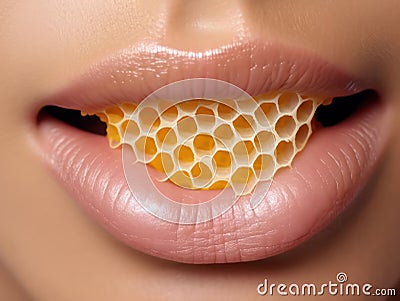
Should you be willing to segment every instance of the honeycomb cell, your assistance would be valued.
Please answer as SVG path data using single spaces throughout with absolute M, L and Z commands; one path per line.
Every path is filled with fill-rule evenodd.
M 108 117 L 108 120 L 112 123 L 117 123 L 124 119 L 124 113 L 120 108 L 116 107 L 112 107 L 105 110 L 107 111 L 105 112 Z
M 207 134 L 199 134 L 197 135 L 196 135 L 193 141 L 193 145 L 196 152 L 200 154 L 205 153 L 210 153 L 214 150 L 215 146 L 215 141 L 213 137 Z
M 240 168 L 236 169 L 232 175 L 230 183 L 236 194 L 239 195 L 248 194 L 252 187 L 255 179 L 254 171 L 249 167 L 238 167 Z
M 303 122 L 307 121 L 311 116 L 312 118 L 313 108 L 313 102 L 310 100 L 304 102 L 298 107 L 296 117 L 297 115 L 297 119 L 299 122 Z
M 189 146 L 185 145 L 179 145 L 175 150 L 176 157 L 177 157 L 180 162 L 185 163 L 193 163 L 194 161 L 194 154 L 192 150 Z
M 216 139 L 221 141 L 221 142 L 227 146 L 230 145 L 234 138 L 234 134 L 230 125 L 226 124 L 221 124 L 223 125 L 219 125 L 214 131 L 214 135 Z
M 178 111 L 176 107 L 175 106 L 171 106 L 162 112 L 161 117 L 163 119 L 170 122 L 176 119 L 178 115 Z
M 195 120 L 193 117 L 189 117 L 185 116 L 186 117 L 182 117 L 181 119 L 177 121 L 177 129 L 178 133 L 182 138 L 183 139 L 188 139 L 186 138 L 191 137 L 194 135 L 198 132 L 198 128 Z
M 166 128 L 162 128 L 157 131 L 156 136 L 159 143 L 161 145 L 163 144 L 167 135 L 171 130 L 171 128 L 165 127 Z
M 219 103 L 217 108 L 218 116 L 222 119 L 227 121 L 232 119 L 233 118 L 237 115 L 236 110 L 236 108 L 227 104 L 223 103 Z
M 280 97 L 279 95 L 278 101 L 279 109 L 281 113 L 288 113 L 292 112 L 295 109 L 299 102 L 298 95 L 294 93 L 283 93 Z
M 251 161 L 253 159 L 255 152 L 255 150 L 253 142 L 249 141 L 240 141 L 238 142 L 237 142 L 233 149 L 234 156 L 237 162 L 241 164 L 247 163 Z
M 139 158 L 137 159 L 147 161 L 157 153 L 157 147 L 155 142 L 153 138 L 149 137 L 147 137 L 141 136 L 135 143 L 135 148 L 138 152 Z
M 194 179 L 193 181 L 194 185 L 201 186 L 201 189 L 209 189 L 210 186 L 217 181 L 215 170 L 215 166 L 210 165 L 211 162 L 206 163 L 208 164 L 204 164 L 204 169 L 201 165 L 201 176 Z
M 244 184 L 248 183 L 250 177 L 254 176 L 254 173 L 252 169 L 248 167 L 239 167 L 239 168 L 235 170 L 233 174 L 231 179 L 232 183 L 240 183 Z
M 193 184 L 198 185 L 202 188 L 207 185 L 212 181 L 213 175 L 213 174 L 209 166 L 202 162 L 199 162 L 195 164 L 191 170 L 191 172 Z
M 124 113 L 124 117 L 126 118 L 129 118 L 132 113 L 137 109 L 137 104 L 135 103 L 124 103 L 121 105 L 121 109 Z
M 229 151 L 225 150 L 218 150 L 213 156 L 214 161 L 218 169 L 219 168 L 227 168 L 231 167 L 232 161 L 231 155 Z
M 119 131 L 117 127 L 109 124 L 107 127 L 107 136 L 108 136 L 111 143 L 115 145 L 120 143 L 121 139 L 121 137 Z
M 152 108 L 146 107 L 139 112 L 139 124 L 141 125 L 144 132 L 147 132 L 154 129 L 158 128 L 159 124 L 160 124 L 160 120 L 158 112 Z
M 294 148 L 292 142 L 282 141 L 277 145 L 277 147 L 275 153 L 277 162 L 281 165 L 285 165 L 290 164 L 291 161 L 294 155 Z
M 265 153 L 272 152 L 275 148 L 275 138 L 272 132 L 268 131 L 262 131 L 258 133 L 257 133 L 254 139 L 254 143 L 259 153 L 260 152 L 267 152 Z
M 296 148 L 299 150 L 301 150 L 304 146 L 309 136 L 310 133 L 311 135 L 311 132 L 308 125 L 306 124 L 305 124 L 301 126 L 297 132 L 295 139 Z
M 233 125 L 235 129 L 236 129 L 240 136 L 245 137 L 250 137 L 254 135 L 254 120 L 251 116 L 245 115 L 240 115 L 233 121 Z
M 176 145 L 177 143 L 177 138 L 175 132 L 172 128 L 166 127 L 159 129 L 156 134 L 156 136 L 158 143 L 161 147 L 160 148 L 164 150 L 172 147 Z
M 216 119 L 215 116 L 205 115 L 197 115 L 196 118 L 197 127 L 200 128 L 209 129 L 211 133 L 216 123 Z
M 188 113 L 195 112 L 199 105 L 199 100 L 194 99 L 192 100 L 187 100 L 179 103 L 178 105 L 179 109 L 183 111 L 184 112 Z
M 195 178 L 200 176 L 201 174 L 200 162 L 199 162 L 195 164 L 192 168 L 190 172 L 191 172 L 192 178 Z
M 199 115 L 207 115 L 214 116 L 214 114 L 213 110 L 210 109 L 202 106 L 201 106 L 196 110 L 196 114 Z
M 279 112 L 278 111 L 275 103 L 270 103 L 264 102 L 266 103 L 261 103 L 259 108 L 260 108 L 263 114 L 270 124 L 273 124 L 278 117 L 279 116 Z M 262 114 L 258 110 L 257 114 L 260 115 Z M 259 119 L 263 119 L 261 118 L 259 117 Z
M 296 123 L 293 117 L 287 115 L 280 117 L 275 126 L 275 129 L 279 137 L 286 139 L 292 136 L 296 128 Z
M 275 170 L 275 163 L 271 155 L 263 154 L 259 154 L 253 163 L 253 168 L 257 177 L 261 179 L 267 179 L 271 178 Z
M 121 125 L 122 132 L 122 136 L 123 134 L 125 140 L 130 141 L 134 140 L 139 135 L 140 131 L 139 127 L 138 126 L 135 121 L 131 120 L 124 120 Z
M 174 162 L 171 157 L 168 153 L 160 152 L 162 153 L 158 153 L 156 157 L 154 157 L 154 159 L 150 161 L 149 165 L 156 169 L 157 170 L 163 173 L 169 173 L 173 171 L 174 169 Z
M 254 101 L 245 100 L 241 99 L 236 102 L 236 107 L 237 107 L 236 111 L 240 114 L 242 115 L 245 114 L 253 114 L 254 111 L 258 108 L 258 104 Z
M 193 189 L 193 187 L 192 176 L 186 171 L 177 171 L 169 177 L 169 180 L 178 186 L 182 187 L 184 188 Z

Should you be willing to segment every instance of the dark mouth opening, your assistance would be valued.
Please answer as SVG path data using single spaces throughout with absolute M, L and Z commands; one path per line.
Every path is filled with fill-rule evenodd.
M 377 94 L 374 90 L 364 90 L 364 91 L 348 96 L 334 98 L 331 104 L 327 105 L 320 105 L 316 112 L 315 119 L 324 127 L 329 127 L 340 123 L 348 118 L 362 107 L 373 101 L 378 99 Z M 44 114 L 49 115 L 69 125 L 87 132 L 99 135 L 106 136 L 106 124 L 100 120 L 97 116 L 82 116 L 79 110 L 68 109 L 55 106 L 45 106 L 40 110 L 38 117 L 38 122 L 40 121 L 40 117 Z
M 348 118 L 362 107 L 373 101 L 378 99 L 377 93 L 373 90 L 365 90 L 358 93 L 348 96 L 342 97 L 338 97 L 334 98 L 331 104 L 327 105 L 323 105 L 319 106 L 315 114 L 315 119 L 324 127 L 328 127 L 333 126 L 340 123 Z
M 69 125 L 84 131 L 102 136 L 106 136 L 106 124 L 100 120 L 97 116 L 82 116 L 81 111 L 77 110 L 64 108 L 55 106 L 44 106 L 40 111 L 38 115 L 38 123 L 43 115 L 48 115 L 61 121 Z

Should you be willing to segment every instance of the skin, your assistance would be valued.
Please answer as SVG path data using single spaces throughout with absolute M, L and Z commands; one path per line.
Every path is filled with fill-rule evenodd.
M 196 300 L 228 298 L 232 300 L 259 299 L 255 287 L 266 278 L 273 283 L 322 283 L 335 279 L 338 272 L 346 272 L 352 282 L 368 282 L 377 287 L 389 288 L 399 286 L 400 276 L 400 229 L 398 222 L 400 216 L 399 187 L 400 169 L 400 120 L 396 115 L 400 114 L 400 20 L 400 3 L 396 0 L 376 1 L 360 0 L 262 1 L 197 1 L 92 1 L 2 1 L 0 5 L 0 78 L 2 125 L 0 157 L 0 188 L 2 192 L 0 203 L 0 300 Z M 289 252 L 257 262 L 220 265 L 196 266 L 170 262 L 144 255 L 121 244 L 90 219 L 52 176 L 40 160 L 30 134 L 34 130 L 38 99 L 54 91 L 103 57 L 133 43 L 144 41 L 157 41 L 167 46 L 183 49 L 202 50 L 222 45 L 248 36 L 274 40 L 314 50 L 332 63 L 358 74 L 365 74 L 374 85 L 381 87 L 388 110 L 386 130 L 391 138 L 383 158 L 366 188 L 349 208 L 320 234 Z M 327 296 L 324 300 L 353 300 L 355 297 Z M 359 300 L 374 300 L 374 297 L 360 297 Z M 275 295 L 268 300 L 280 299 Z

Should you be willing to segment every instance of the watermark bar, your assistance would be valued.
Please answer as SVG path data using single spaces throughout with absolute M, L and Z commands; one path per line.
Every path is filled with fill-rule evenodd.
M 271 296 L 275 295 L 286 296 L 290 295 L 293 296 L 320 296 L 324 295 L 339 296 L 396 296 L 398 293 L 395 288 L 377 288 L 369 283 L 365 283 L 361 284 L 348 282 L 348 277 L 346 273 L 341 272 L 336 275 L 336 280 L 320 284 L 307 283 L 299 284 L 293 283 L 289 284 L 281 283 L 270 283 L 266 277 L 263 282 L 259 283 L 257 287 L 257 294 L 264 296 L 268 295 Z

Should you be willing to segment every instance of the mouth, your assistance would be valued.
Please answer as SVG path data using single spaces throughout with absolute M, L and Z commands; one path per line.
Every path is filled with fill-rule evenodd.
M 220 263 L 258 260 L 289 250 L 311 237 L 331 221 L 351 202 L 367 181 L 381 155 L 385 141 L 380 129 L 384 122 L 384 104 L 375 90 L 314 54 L 301 49 L 295 49 L 277 45 L 250 42 L 231 45 L 203 52 L 180 51 L 153 45 L 142 45 L 124 50 L 94 65 L 84 74 L 61 90 L 43 99 L 37 114 L 37 137 L 43 159 L 62 184 L 90 215 L 116 237 L 131 247 L 154 256 L 185 263 Z M 149 94 L 168 84 L 193 78 L 205 78 L 225 81 L 238 87 L 256 99 L 261 95 L 294 93 L 307 99 L 333 100 L 328 104 L 320 102 L 318 108 L 308 121 L 313 132 L 290 163 L 277 170 L 267 192 L 256 208 L 250 205 L 252 189 L 245 192 L 226 210 L 212 219 L 195 223 L 173 222 L 158 217 L 143 207 L 143 201 L 152 202 L 155 196 L 137 193 L 128 182 L 124 173 L 122 148 L 109 148 L 109 119 L 99 118 L 99 113 L 111 108 L 120 108 L 125 104 L 141 105 Z M 164 182 L 163 189 L 173 195 L 179 196 L 179 200 L 194 203 L 220 189 L 188 189 L 178 181 Z M 81 112 L 92 112 L 92 116 L 82 116 Z M 232 152 L 234 160 L 238 155 Z

